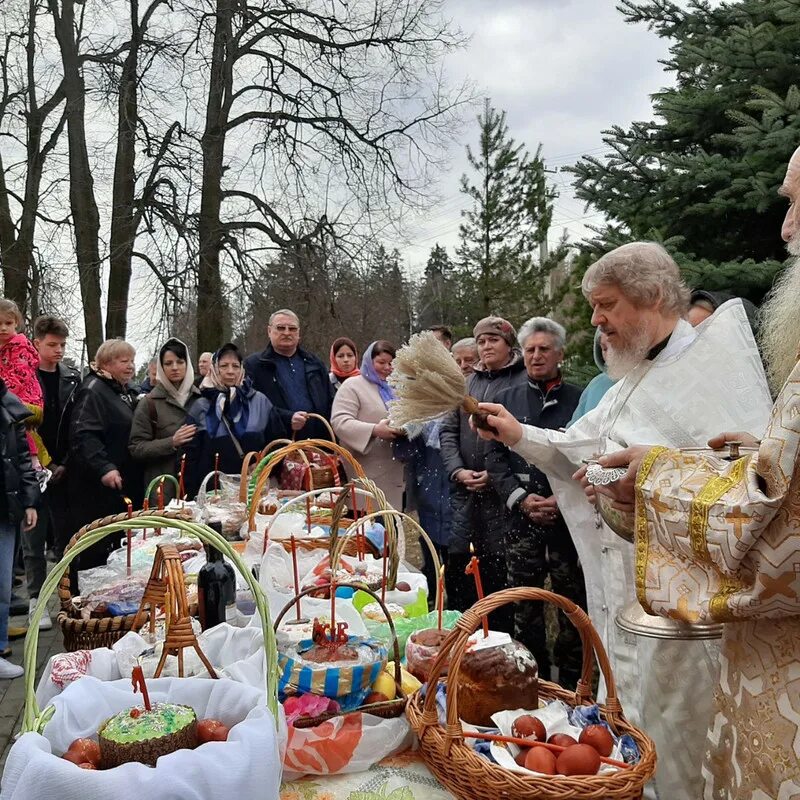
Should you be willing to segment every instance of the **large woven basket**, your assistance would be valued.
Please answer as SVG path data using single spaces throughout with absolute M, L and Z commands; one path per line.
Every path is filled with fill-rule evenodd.
M 153 525 L 139 525 L 138 528 L 163 527 L 172 526 L 175 521 L 185 519 L 185 515 L 180 511 L 138 511 L 131 514 L 123 513 L 96 520 L 82 527 L 70 540 L 64 552 L 64 569 L 59 573 L 60 577 L 57 588 L 60 605 L 57 622 L 62 632 L 65 650 L 69 652 L 80 650 L 89 650 L 104 647 L 110 647 L 130 631 L 138 628 L 148 620 L 146 616 L 137 622 L 137 613 L 114 617 L 108 616 L 83 619 L 73 600 L 71 586 L 69 565 L 73 557 L 72 551 L 90 535 L 95 539 L 94 534 L 101 528 L 107 536 L 122 529 L 115 526 L 130 519 L 137 520 L 144 517 L 155 520 Z M 169 520 L 169 524 L 164 524 L 163 520 Z
M 63 559 L 54 567 L 41 588 L 40 597 L 44 601 L 37 605 L 26 636 L 24 648 L 25 683 L 25 705 L 21 729 L 23 733 L 34 731 L 41 733 L 56 709 L 52 705 L 42 711 L 39 707 L 36 698 L 36 672 L 39 626 L 39 622 L 46 608 L 47 601 L 67 573 L 71 561 L 81 552 L 110 534 L 133 530 L 157 528 L 166 515 L 139 512 L 130 519 L 126 513 L 123 519 L 104 524 L 96 524 L 91 530 L 73 538 L 70 551 L 65 551 Z M 266 654 L 266 703 L 277 724 L 279 719 L 277 693 L 278 682 L 276 641 L 270 618 L 269 607 L 262 589 L 238 554 L 225 539 L 208 526 L 188 521 L 176 515 L 170 518 L 170 525 L 196 537 L 218 549 L 237 569 L 253 594 L 262 629 Z
M 425 687 L 410 698 L 406 710 L 409 721 L 419 738 L 422 757 L 436 777 L 457 797 L 463 800 L 595 800 L 636 800 L 642 797 L 644 786 L 655 772 L 656 756 L 654 743 L 646 734 L 627 721 L 618 699 L 611 667 L 599 636 L 584 611 L 567 598 L 542 589 L 516 588 L 497 592 L 482 599 L 464 614 L 443 643 Z M 539 697 L 546 700 L 560 699 L 571 705 L 594 703 L 591 696 L 592 674 L 596 657 L 606 684 L 607 696 L 605 704 L 600 705 L 601 715 L 616 734 L 631 734 L 639 749 L 642 757 L 638 763 L 612 773 L 590 776 L 545 776 L 525 775 L 508 770 L 477 754 L 465 740 L 458 712 L 458 694 L 459 672 L 469 637 L 481 626 L 481 618 L 508 603 L 538 599 L 562 609 L 580 634 L 583 647 L 582 673 L 576 691 L 569 691 L 551 682 L 539 681 Z M 439 724 L 436 702 L 436 686 L 449 660 L 446 725 Z

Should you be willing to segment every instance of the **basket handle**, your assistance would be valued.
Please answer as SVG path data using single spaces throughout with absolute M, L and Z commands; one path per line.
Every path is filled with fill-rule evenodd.
M 328 419 L 321 415 L 313 412 L 308 412 L 306 417 L 316 419 L 323 423 L 324 426 L 331 437 L 330 442 L 337 443 L 337 438 Z M 292 442 L 296 441 L 297 431 L 293 430 L 292 433 Z
M 359 477 L 366 477 L 363 468 L 347 449 L 334 442 L 323 440 L 310 439 L 292 443 L 272 453 L 269 461 L 261 472 L 250 500 L 250 511 L 248 525 L 249 533 L 255 532 L 255 516 L 260 498 L 276 464 L 280 463 L 286 455 L 312 447 L 331 450 L 348 462 Z
M 144 497 L 149 500 L 152 492 L 162 481 L 170 481 L 174 486 L 177 499 L 181 499 L 178 495 L 180 491 L 180 487 L 178 479 L 173 474 L 165 474 L 154 477 L 149 483 L 145 492 Z
M 252 463 L 254 457 L 260 461 L 261 453 L 258 451 L 250 451 L 244 455 L 240 475 L 240 480 L 239 501 L 243 503 L 247 503 L 247 489 L 248 485 L 249 469 Z
M 394 666 L 394 678 L 400 696 L 405 697 L 402 688 L 402 683 L 399 644 L 394 625 L 391 615 L 387 607 L 377 594 L 372 590 L 359 584 L 343 583 L 335 583 L 336 588 L 348 587 L 368 593 L 380 606 L 385 616 L 389 626 L 393 644 Z M 274 624 L 274 630 L 276 634 L 283 618 L 290 609 L 296 607 L 302 598 L 324 589 L 330 589 L 334 584 L 325 584 L 307 589 L 295 596 L 284 606 L 276 618 Z
M 24 646 L 25 686 L 25 705 L 22 724 L 22 732 L 41 730 L 51 715 L 47 710 L 42 713 L 36 700 L 35 691 L 39 622 L 46 608 L 47 602 L 61 578 L 74 558 L 86 549 L 110 534 L 125 531 L 164 526 L 164 518 L 170 519 L 170 526 L 191 534 L 221 551 L 239 571 L 253 594 L 261 620 L 266 658 L 265 680 L 267 705 L 272 713 L 276 727 L 279 723 L 277 692 L 278 681 L 275 634 L 271 622 L 268 604 L 264 592 L 240 556 L 224 538 L 206 525 L 187 521 L 177 511 L 166 514 L 155 514 L 147 512 L 139 512 L 130 518 L 125 514 L 107 518 L 92 524 L 97 526 L 86 531 L 48 575 L 40 591 L 40 596 L 44 601 L 38 604 L 30 623 Z
M 336 570 L 343 551 L 345 542 L 354 535 L 360 525 L 371 520 L 389 516 L 400 519 L 403 523 L 408 523 L 411 527 L 426 543 L 430 551 L 437 577 L 435 607 L 438 608 L 440 601 L 440 584 L 438 578 L 441 569 L 441 565 L 438 555 L 431 539 L 418 522 L 408 515 L 390 507 L 369 514 L 354 521 L 338 539 L 336 550 L 331 556 L 331 571 Z M 396 581 L 397 565 L 395 562 L 392 582 L 387 579 L 392 587 Z M 384 535 L 388 535 L 388 527 Z
M 538 600 L 554 605 L 562 610 L 581 635 L 583 653 L 582 672 L 575 692 L 576 704 L 587 704 L 592 700 L 591 685 L 593 668 L 595 657 L 606 683 L 606 718 L 613 731 L 617 732 L 617 723 L 624 715 L 618 696 L 611 666 L 599 635 L 584 610 L 567 598 L 546 590 L 530 587 L 520 587 L 495 592 L 480 600 L 464 613 L 443 643 L 428 677 L 422 723 L 426 726 L 437 724 L 438 716 L 435 704 L 435 688 L 449 658 L 448 676 L 447 683 L 452 690 L 447 693 L 447 723 L 445 735 L 448 742 L 457 739 L 463 739 L 463 730 L 459 720 L 457 694 L 458 674 L 469 637 L 481 627 L 483 617 L 509 603 L 524 600 Z

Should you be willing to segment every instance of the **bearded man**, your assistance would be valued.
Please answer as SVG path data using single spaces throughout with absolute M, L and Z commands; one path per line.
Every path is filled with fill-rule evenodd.
M 624 479 L 600 490 L 614 498 L 619 509 L 637 508 L 635 548 L 643 569 L 637 573 L 636 595 L 647 612 L 695 622 L 724 622 L 719 679 L 708 731 L 703 768 L 705 800 L 756 800 L 800 797 L 800 441 L 800 248 L 800 147 L 791 158 L 781 191 L 791 202 L 781 233 L 794 260 L 777 282 L 763 309 L 762 347 L 772 387 L 780 389 L 766 434 L 760 444 L 751 433 L 722 433 L 708 442 L 714 449 L 736 439 L 759 448 L 756 453 L 732 462 L 655 447 L 632 447 L 600 460 L 604 466 L 630 466 Z
M 621 701 L 628 717 L 655 740 L 660 763 L 653 790 L 663 800 L 694 800 L 700 796 L 700 770 L 704 734 L 697 717 L 711 712 L 711 698 L 716 681 L 718 650 L 716 642 L 655 640 L 623 633 L 615 624 L 616 613 L 635 598 L 633 549 L 601 522 L 572 476 L 583 460 L 646 440 L 675 447 L 703 445 L 718 428 L 765 430 L 771 401 L 758 351 L 740 300 L 730 300 L 699 328 L 695 329 L 684 319 L 690 294 L 680 279 L 678 267 L 663 247 L 652 242 L 634 242 L 606 254 L 588 269 L 581 286 L 593 309 L 592 323 L 607 336 L 606 361 L 610 378 L 618 379 L 594 409 L 564 432 L 522 425 L 500 405 L 483 404 L 504 443 L 546 474 L 573 539 L 584 570 L 589 614 L 609 653 Z M 748 424 L 733 424 L 733 420 L 748 420 Z

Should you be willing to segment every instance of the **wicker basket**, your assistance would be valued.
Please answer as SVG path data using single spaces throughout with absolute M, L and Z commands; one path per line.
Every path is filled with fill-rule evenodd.
M 110 534 L 122 531 L 157 528 L 166 516 L 170 518 L 170 525 L 196 537 L 220 550 L 241 574 L 254 596 L 257 611 L 260 616 L 266 654 L 266 703 L 275 720 L 279 720 L 277 693 L 278 680 L 275 636 L 270 618 L 269 607 L 262 589 L 240 557 L 227 541 L 207 526 L 184 520 L 178 515 L 163 515 L 140 512 L 131 518 L 126 514 L 123 519 L 107 518 L 115 520 L 103 525 L 93 523 L 92 530 L 76 534 L 63 558 L 53 569 L 43 584 L 40 594 L 43 601 L 37 605 L 26 636 L 24 650 L 24 663 L 25 705 L 21 729 L 23 733 L 34 731 L 41 733 L 55 710 L 52 704 L 42 712 L 35 697 L 39 622 L 45 611 L 47 601 L 68 571 L 70 562 L 81 552 Z
M 142 528 L 169 527 L 162 521 L 169 520 L 169 526 L 173 525 L 175 521 L 185 519 L 185 515 L 180 511 L 138 511 L 131 514 L 123 513 L 96 520 L 84 526 L 71 538 L 64 552 L 64 568 L 61 572 L 57 590 L 61 608 L 56 619 L 62 631 L 65 650 L 69 652 L 80 650 L 89 650 L 104 647 L 110 647 L 130 631 L 137 629 L 147 621 L 146 616 L 137 623 L 137 613 L 113 617 L 112 616 L 83 619 L 79 610 L 74 606 L 71 586 L 69 564 L 74 556 L 73 550 L 89 536 L 96 540 L 95 535 L 99 529 L 105 530 L 105 535 L 120 531 L 119 524 L 144 517 L 156 521 L 151 525 L 140 525 L 136 527 Z
M 655 772 L 656 762 L 655 746 L 649 737 L 626 720 L 617 696 L 615 683 L 608 659 L 599 636 L 585 612 L 568 599 L 545 590 L 530 588 L 516 588 L 497 592 L 481 600 L 464 614 L 444 642 L 430 673 L 428 684 L 409 699 L 406 711 L 408 718 L 420 741 L 420 751 L 426 763 L 442 784 L 457 797 L 466 800 L 603 800 L 635 800 L 642 797 L 644 786 Z M 458 686 L 459 670 L 468 639 L 481 625 L 481 618 L 508 603 L 536 599 L 561 608 L 579 632 L 583 647 L 582 676 L 574 693 L 550 682 L 540 681 L 539 696 L 543 699 L 560 699 L 571 705 L 593 703 L 590 690 L 595 656 L 606 683 L 607 697 L 605 704 L 600 706 L 601 714 L 616 734 L 631 734 L 641 752 L 641 760 L 636 764 L 612 773 L 590 776 L 547 776 L 523 775 L 503 768 L 476 753 L 465 741 L 458 713 Z M 446 727 L 439 724 L 434 689 L 449 659 Z
M 313 717 L 303 718 L 294 722 L 294 727 L 314 727 L 331 718 L 359 712 L 367 713 L 389 719 L 400 716 L 405 710 L 407 699 L 402 689 L 401 666 L 401 655 L 393 621 L 386 605 L 375 592 L 358 584 L 348 583 L 336 583 L 336 588 L 347 587 L 366 592 L 380 605 L 390 627 L 393 643 L 394 679 L 397 691 L 397 697 L 392 700 L 368 704 L 343 712 L 326 713 Z M 282 620 L 289 610 L 295 607 L 300 600 L 318 590 L 326 590 L 332 588 L 334 584 L 329 584 L 302 591 L 286 604 L 279 613 L 274 623 L 274 629 L 276 633 Z
M 256 467 L 250 479 L 254 486 L 249 498 L 249 531 L 255 531 L 255 518 L 261 497 L 276 466 L 281 463 L 287 456 L 298 453 L 304 454 L 305 451 L 328 451 L 348 462 L 357 476 L 363 478 L 367 476 L 359 463 L 348 450 L 333 442 L 322 440 L 305 440 L 298 442 L 293 442 L 270 453 L 262 459 Z M 314 490 L 313 484 L 309 489 Z

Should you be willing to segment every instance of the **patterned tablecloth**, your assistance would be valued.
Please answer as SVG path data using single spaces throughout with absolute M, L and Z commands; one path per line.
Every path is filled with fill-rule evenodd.
M 418 751 L 407 751 L 398 755 L 389 757 L 364 772 L 329 776 L 309 776 L 293 781 L 283 782 L 279 800 L 454 800 L 454 796 L 442 787 L 423 762 Z

